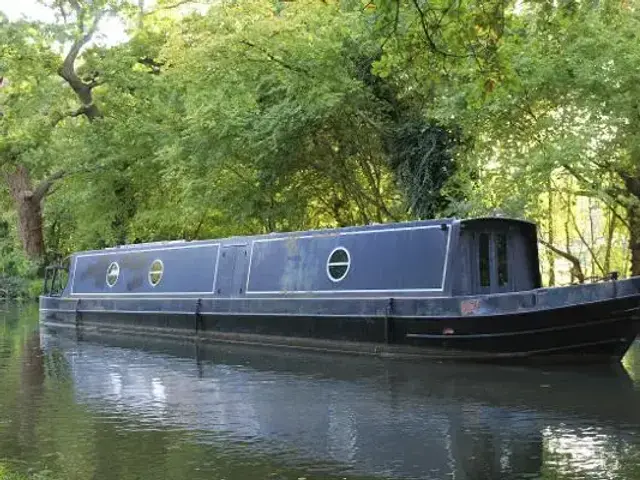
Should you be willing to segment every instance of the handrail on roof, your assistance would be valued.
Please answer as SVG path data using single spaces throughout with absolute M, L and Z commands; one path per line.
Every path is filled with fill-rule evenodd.
M 180 239 L 178 240 L 172 240 L 151 242 L 147 242 L 136 244 L 130 244 L 118 245 L 110 247 L 105 247 L 104 250 L 130 249 L 138 247 L 154 246 L 163 245 L 169 245 L 171 244 L 186 243 L 190 240 Z
M 463 224 L 466 223 L 480 223 L 490 221 L 500 221 L 532 225 L 536 225 L 536 223 L 525 219 L 505 216 L 481 216 L 479 217 L 473 217 L 469 218 L 459 219 L 459 222 Z

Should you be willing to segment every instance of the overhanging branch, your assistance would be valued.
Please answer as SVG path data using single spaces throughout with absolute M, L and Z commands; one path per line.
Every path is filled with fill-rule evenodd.
M 56 172 L 44 180 L 40 182 L 33 192 L 32 197 L 35 201 L 39 201 L 43 199 L 49 192 L 51 188 L 57 180 L 62 178 L 67 175 L 67 172 L 63 170 Z
M 309 76 L 312 76 L 310 72 L 303 68 L 293 65 L 274 55 L 262 47 L 257 45 L 250 41 L 246 40 L 242 40 L 241 43 L 245 45 L 260 51 L 268 58 L 272 61 L 289 70 Z
M 461 55 L 446 51 L 437 46 L 427 24 L 426 13 L 421 7 L 418 0 L 411 0 L 418 13 L 422 29 L 429 48 L 432 52 L 445 57 L 460 58 L 467 58 L 471 55 Z
M 89 120 L 93 120 L 101 116 L 101 113 L 93 101 L 92 89 L 98 84 L 95 82 L 85 83 L 77 74 L 75 70 L 75 63 L 81 50 L 91 39 L 97 30 L 99 23 L 107 11 L 103 10 L 96 13 L 94 17 L 93 22 L 87 31 L 80 37 L 75 40 L 66 56 L 58 73 L 70 86 L 76 94 L 83 106 L 81 111 Z M 79 27 L 84 31 L 84 13 L 77 2 L 70 2 L 77 14 Z
M 141 16 L 148 16 L 158 12 L 163 11 L 174 9 L 184 5 L 191 4 L 205 4 L 204 2 L 200 2 L 191 0 L 179 0 L 171 4 L 160 7 L 156 9 L 145 12 L 141 12 Z
M 29 196 L 39 201 L 53 192 L 52 188 L 59 180 L 79 174 L 84 173 L 88 173 L 98 171 L 104 168 L 103 166 L 94 166 L 90 167 L 85 167 L 69 170 L 60 170 L 52 174 L 48 177 L 41 181 Z

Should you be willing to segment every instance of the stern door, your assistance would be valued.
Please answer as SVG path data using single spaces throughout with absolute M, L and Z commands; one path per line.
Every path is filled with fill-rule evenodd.
M 513 284 L 511 266 L 510 237 L 508 231 L 478 231 L 473 234 L 473 248 L 471 249 L 474 254 L 472 259 L 474 282 L 474 290 L 479 293 L 494 293 L 512 291 Z

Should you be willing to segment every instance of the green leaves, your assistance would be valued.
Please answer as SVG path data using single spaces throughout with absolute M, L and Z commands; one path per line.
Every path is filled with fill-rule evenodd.
M 62 170 L 70 172 L 44 204 L 49 246 L 61 252 L 135 240 L 191 238 L 364 223 L 455 214 L 482 214 L 499 209 L 512 215 L 544 220 L 546 196 L 584 195 L 623 214 L 634 198 L 625 179 L 638 177 L 640 161 L 637 66 L 640 59 L 638 13 L 610 3 L 552 7 L 546 2 L 448 2 L 378 2 L 366 5 L 350 3 L 242 1 L 212 4 L 206 12 L 181 10 L 174 1 L 159 2 L 154 12 L 120 1 L 75 2 L 53 1 L 50 6 L 61 16 L 59 25 L 3 22 L 0 32 L 0 73 L 10 81 L 0 92 L 0 158 L 4 165 L 25 165 L 36 181 Z M 62 53 L 84 38 L 100 15 L 119 15 L 130 28 L 130 39 L 119 45 L 86 45 L 78 51 L 73 70 L 80 83 L 61 80 Z M 87 116 L 83 87 L 100 115 Z

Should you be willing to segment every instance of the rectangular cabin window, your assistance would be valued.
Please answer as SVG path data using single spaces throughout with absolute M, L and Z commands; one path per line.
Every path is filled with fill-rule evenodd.
M 496 251 L 498 271 L 498 282 L 499 286 L 504 286 L 508 284 L 508 266 L 507 243 L 507 238 L 506 234 L 498 234 L 496 240 Z
M 480 280 L 480 285 L 483 287 L 490 287 L 490 253 L 489 234 L 485 233 L 481 233 L 479 237 L 479 258 Z

